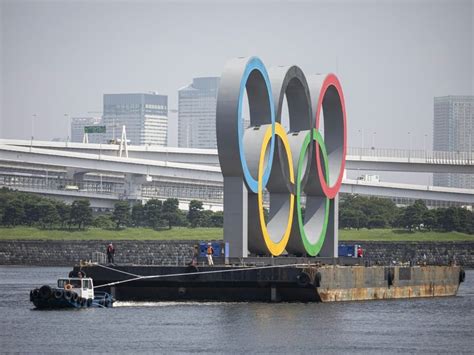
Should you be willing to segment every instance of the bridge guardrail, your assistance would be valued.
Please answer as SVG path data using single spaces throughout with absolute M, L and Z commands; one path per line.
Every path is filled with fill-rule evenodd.
M 474 165 L 474 152 L 450 151 L 435 151 L 415 150 L 384 148 L 365 148 L 349 147 L 347 151 L 347 155 L 352 156 L 383 158 L 402 158 L 410 160 L 411 159 L 419 159 L 431 164 L 463 165 Z

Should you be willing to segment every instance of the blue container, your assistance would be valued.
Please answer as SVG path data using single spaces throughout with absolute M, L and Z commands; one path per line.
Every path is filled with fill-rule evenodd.
M 217 242 L 213 242 L 212 245 L 213 251 L 214 249 L 213 256 L 216 257 L 220 257 L 221 255 L 221 244 Z
M 207 243 L 204 242 L 200 242 L 199 245 L 199 255 L 200 257 L 204 257 L 207 256 Z
M 338 252 L 339 256 L 348 257 L 353 257 L 355 256 L 354 251 L 355 250 L 354 245 L 348 245 L 341 244 L 338 248 Z

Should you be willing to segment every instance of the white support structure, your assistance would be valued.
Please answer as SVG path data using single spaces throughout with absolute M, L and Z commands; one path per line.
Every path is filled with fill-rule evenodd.
M 119 156 L 122 157 L 123 150 L 125 150 L 125 157 L 128 158 L 128 142 L 126 136 L 126 127 L 124 124 L 122 127 L 122 133 L 120 143 Z

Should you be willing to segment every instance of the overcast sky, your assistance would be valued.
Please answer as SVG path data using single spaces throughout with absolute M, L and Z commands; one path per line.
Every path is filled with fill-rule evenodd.
M 29 138 L 31 134 L 31 116 L 36 113 L 35 138 L 44 139 L 67 136 L 67 124 L 64 114 L 76 116 L 102 110 L 102 94 L 108 93 L 157 91 L 168 95 L 170 108 L 177 108 L 177 90 L 191 82 L 193 77 L 219 75 L 228 58 L 239 56 L 259 55 L 267 66 L 297 64 L 307 73 L 335 72 L 340 77 L 344 90 L 348 115 L 349 146 L 361 146 L 363 130 L 365 146 L 388 147 L 409 148 L 408 131 L 413 135 L 412 147 L 422 149 L 427 134 L 427 147 L 431 148 L 434 96 L 465 94 L 474 94 L 474 10 L 473 1 L 320 1 L 304 2 L 270 1 L 209 2 L 197 1 L 17 1 L 1 0 L 1 115 L 0 138 Z

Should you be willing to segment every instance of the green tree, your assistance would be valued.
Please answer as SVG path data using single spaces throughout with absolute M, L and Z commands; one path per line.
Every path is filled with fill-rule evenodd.
M 421 200 L 416 200 L 413 205 L 409 206 L 405 209 L 403 219 L 405 227 L 411 231 L 415 229 L 420 227 L 423 222 L 423 217 L 427 210 L 425 203 Z
M 472 234 L 474 233 L 474 216 L 473 212 L 468 210 L 464 208 L 458 208 L 459 224 L 458 232 L 462 232 Z
M 14 226 L 18 225 L 22 221 L 24 217 L 24 213 L 23 204 L 19 199 L 15 198 L 5 207 L 4 211 L 3 220 L 3 224 L 6 225 L 10 226 Z
M 98 216 L 93 220 L 92 225 L 97 228 L 106 229 L 111 229 L 115 227 L 115 223 L 114 222 L 109 215 L 108 215 L 103 214 Z
M 112 219 L 116 224 L 116 229 L 118 229 L 123 225 L 127 225 L 130 221 L 130 207 L 128 202 L 126 201 L 119 201 L 114 204 L 114 210 L 113 212 Z
M 39 221 L 41 212 L 39 208 L 38 207 L 40 203 L 39 201 L 33 198 L 29 197 L 24 197 L 24 201 L 23 205 L 24 211 L 23 219 L 23 224 L 30 226 Z
M 422 218 L 423 222 L 422 222 L 425 228 L 430 231 L 436 228 L 437 226 L 437 214 L 435 210 L 426 210 L 423 214 Z
M 386 219 L 384 218 L 380 215 L 376 215 L 371 218 L 368 219 L 367 226 L 369 229 L 378 228 L 385 228 L 386 226 Z
M 452 207 L 450 207 L 446 209 L 445 208 L 440 221 L 441 226 L 444 231 L 451 231 L 458 230 L 460 227 L 460 221 L 459 214 L 456 208 Z
M 140 203 L 135 203 L 132 208 L 131 217 L 132 225 L 135 227 L 140 227 L 144 225 L 145 225 L 145 219 L 146 221 L 145 215 L 145 211 L 144 206 Z
M 77 225 L 78 229 L 84 228 L 92 222 L 92 211 L 90 205 L 90 200 L 74 200 L 71 206 L 70 217 L 71 223 Z
M 346 209 L 340 214 L 340 218 L 339 223 L 342 228 L 354 228 L 358 229 L 362 228 L 367 227 L 368 220 L 366 215 L 362 211 L 354 209 Z
M 212 227 L 212 221 L 213 211 L 209 210 L 203 210 L 201 213 L 201 220 L 199 226 L 204 227 Z
M 201 225 L 203 216 L 203 205 L 201 201 L 196 200 L 192 200 L 189 204 L 189 208 L 187 217 L 188 221 L 191 226 L 191 227 L 195 228 Z
M 163 202 L 162 211 L 162 217 L 166 222 L 168 224 L 168 228 L 171 229 L 173 225 L 174 226 L 178 225 L 179 223 L 180 216 L 179 211 L 179 203 L 178 199 L 174 198 L 169 198 Z
M 156 229 L 162 225 L 162 203 L 160 200 L 156 199 L 151 199 L 149 200 L 148 200 L 145 206 L 145 216 L 147 225 L 155 229 Z
M 211 217 L 212 228 L 213 227 L 218 227 L 222 228 L 223 226 L 223 222 L 224 220 L 222 211 L 215 211 Z
M 71 206 L 61 201 L 57 201 L 55 205 L 56 205 L 56 209 L 58 214 L 60 226 L 63 228 L 70 225 L 71 221 Z
M 50 230 L 53 226 L 53 224 L 57 223 L 59 220 L 59 215 L 57 211 L 56 207 L 51 201 L 47 200 L 43 201 L 42 201 L 37 205 L 38 209 L 38 220 L 43 229 L 47 227 L 45 226 L 49 226 Z

